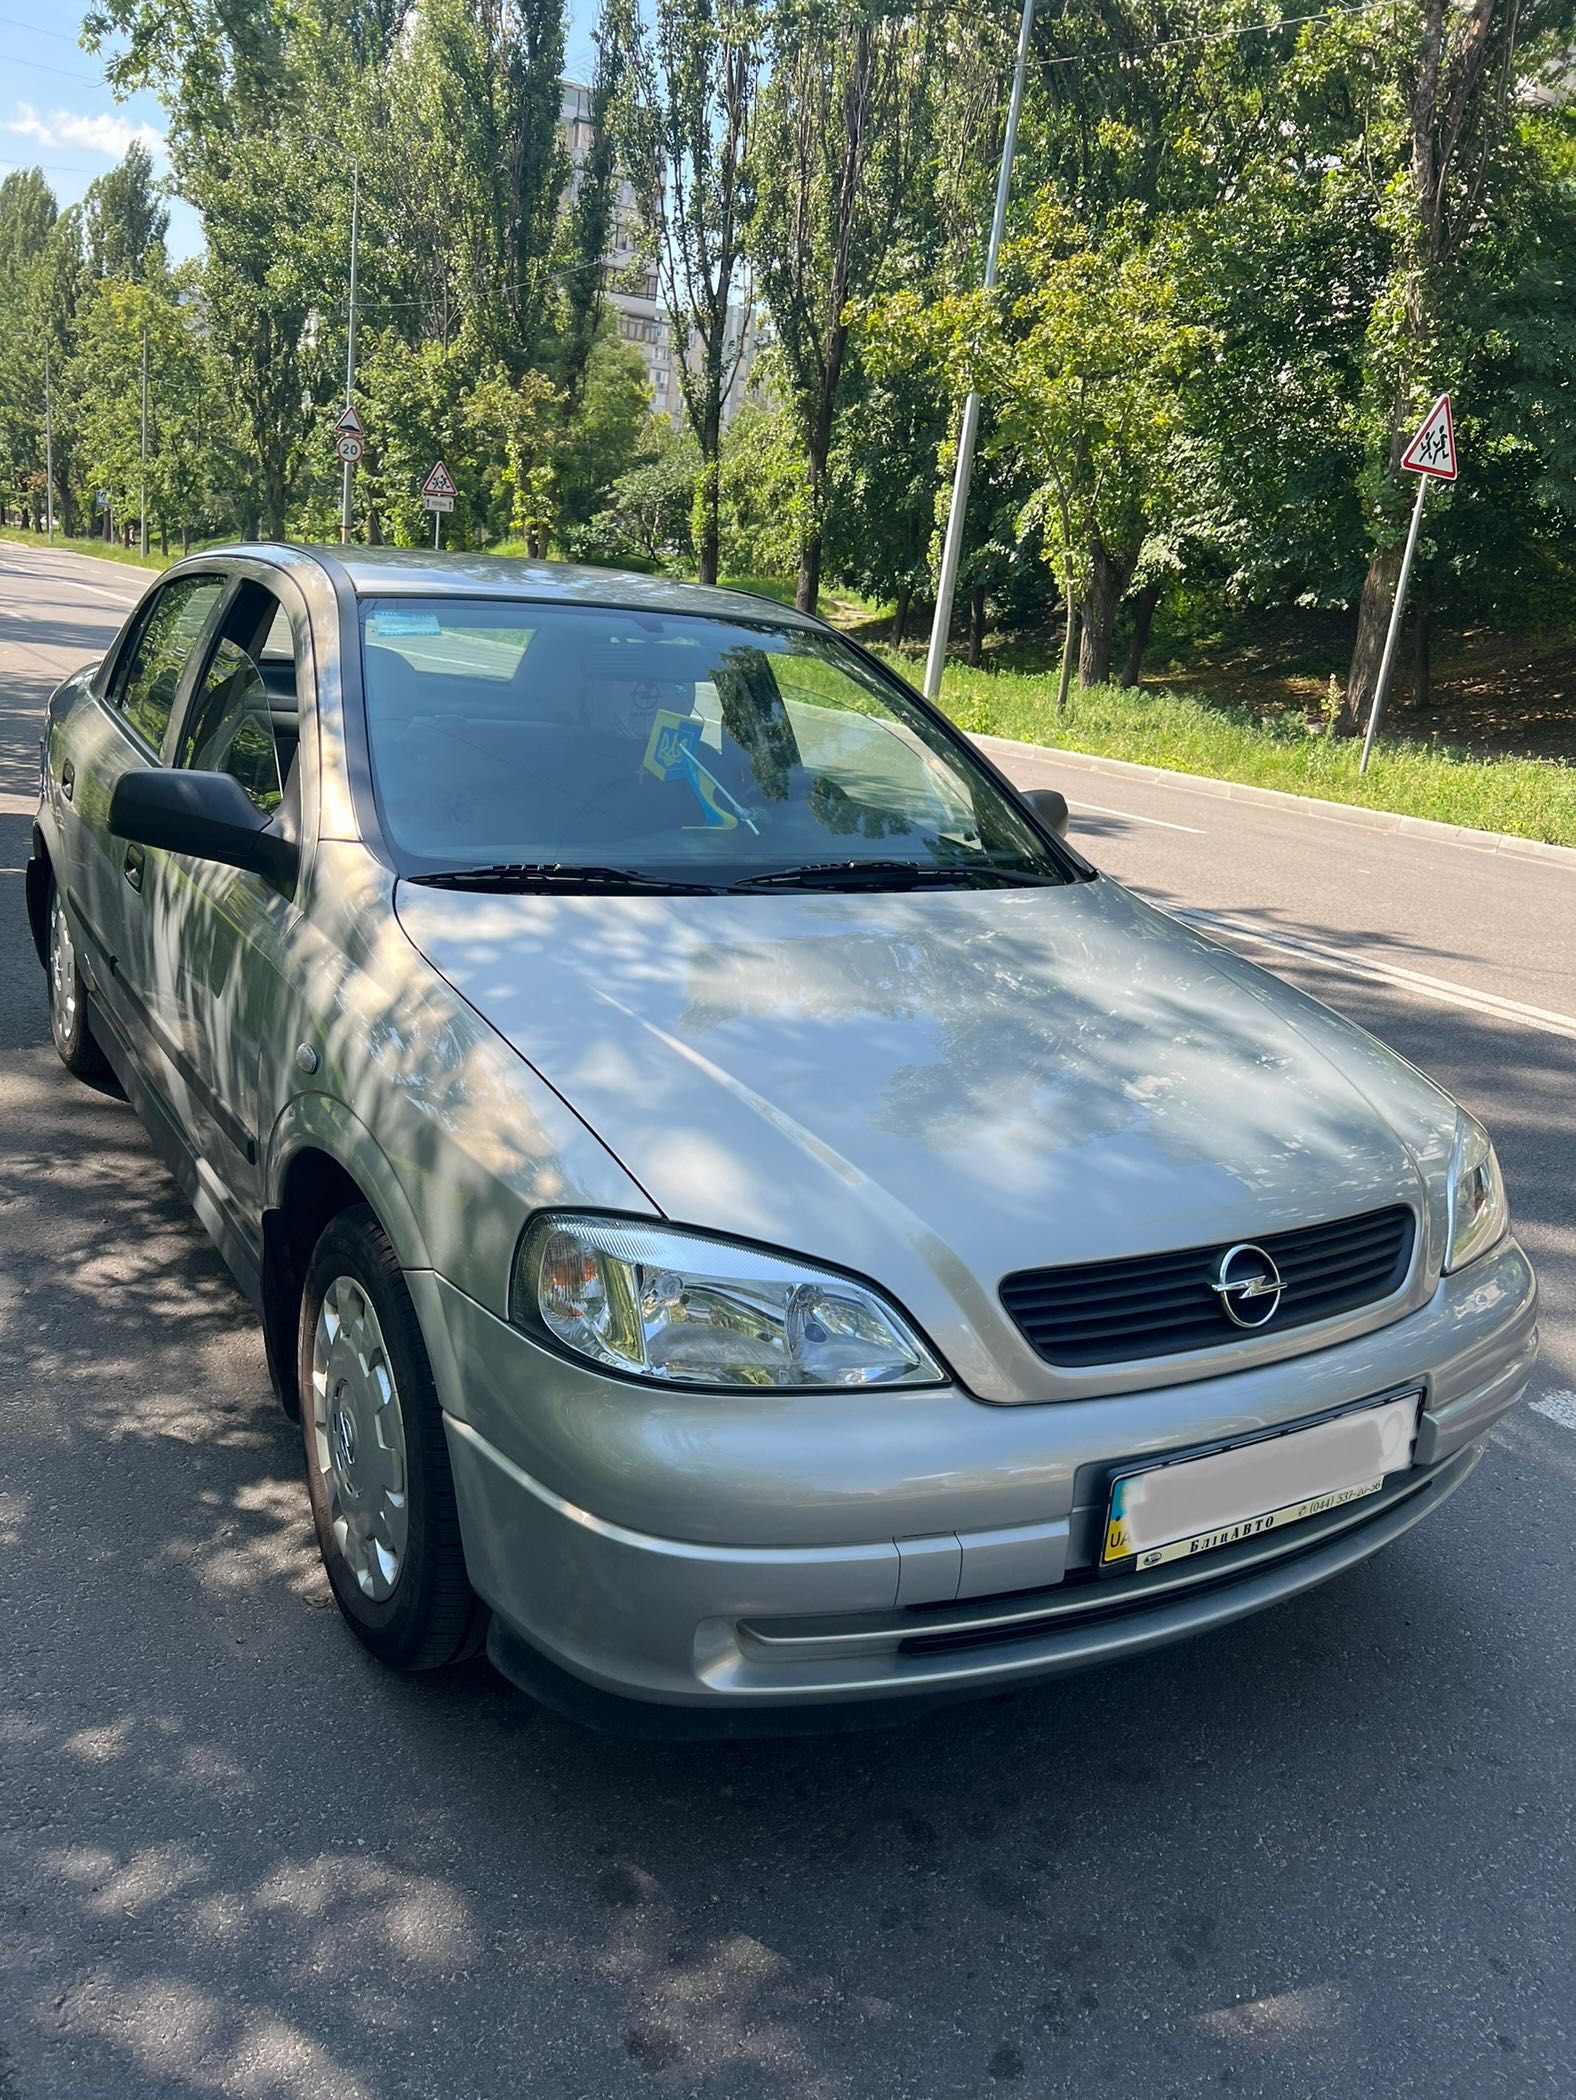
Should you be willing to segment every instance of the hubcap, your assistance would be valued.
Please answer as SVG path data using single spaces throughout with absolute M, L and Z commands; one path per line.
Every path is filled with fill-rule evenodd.
M 392 1369 L 375 1312 L 363 1289 L 352 1277 L 339 1276 L 325 1294 L 313 1335 L 311 1458 L 323 1486 L 330 1528 L 341 1554 L 362 1592 L 375 1602 L 389 1598 L 399 1578 L 409 1538 L 405 1429 Z
M 49 989 L 52 1020 L 59 1038 L 69 1041 L 75 1027 L 77 1008 L 77 981 L 74 951 L 69 924 L 58 892 L 53 899 L 50 928 L 49 967 Z

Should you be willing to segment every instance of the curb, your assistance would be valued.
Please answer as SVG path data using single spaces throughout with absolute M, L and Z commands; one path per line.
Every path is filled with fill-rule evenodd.
M 1074 770 L 1175 786 L 1224 799 L 1285 808 L 1333 822 L 1452 845 L 1460 849 L 1554 863 L 1576 872 L 1576 848 L 1319 798 L 1047 746 L 1030 744 L 981 734 L 972 739 L 994 755 L 1041 759 Z

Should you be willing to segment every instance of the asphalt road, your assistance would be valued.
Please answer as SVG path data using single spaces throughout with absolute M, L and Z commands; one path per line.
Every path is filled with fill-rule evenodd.
M 272 1402 L 251 1318 L 122 1101 L 75 1085 L 55 1061 L 21 903 L 40 706 L 53 680 L 104 645 L 142 583 L 135 572 L 0 545 L 0 2100 L 207 2095 L 324 2100 L 695 2094 L 721 2100 L 872 2100 L 949 2095 L 1569 2095 L 1576 2087 L 1573 1625 L 1576 1611 L 1576 871 L 1110 778 L 1063 775 L 1087 851 L 1158 900 L 1230 920 L 1251 952 L 1357 1017 L 1458 1091 L 1498 1135 L 1519 1228 L 1545 1282 L 1544 1358 L 1532 1396 L 1449 1507 L 1373 1562 L 1306 1599 L 1159 1657 L 875 1734 L 727 1747 L 605 1741 L 538 1710 L 479 1664 L 416 1682 L 383 1674 L 339 1626 L 312 1550 L 295 1433 Z

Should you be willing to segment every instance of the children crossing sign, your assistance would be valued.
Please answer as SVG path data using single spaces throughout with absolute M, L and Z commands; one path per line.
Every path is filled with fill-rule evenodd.
M 434 517 L 433 545 L 436 550 L 441 544 L 442 515 L 453 511 L 457 487 L 442 459 L 436 462 L 421 486 L 423 505 Z
M 1458 476 L 1450 397 L 1447 392 L 1438 397 L 1402 457 L 1401 467 L 1417 474 L 1452 481 Z

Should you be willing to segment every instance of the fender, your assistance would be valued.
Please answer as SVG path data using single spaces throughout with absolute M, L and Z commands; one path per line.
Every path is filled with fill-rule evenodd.
M 261 1274 L 258 1297 L 270 1380 L 287 1416 L 299 1416 L 297 1345 L 301 1297 L 316 1219 L 308 1221 L 308 1237 L 284 1209 L 283 1198 L 292 1162 L 309 1149 L 330 1159 L 378 1217 L 404 1270 L 417 1273 L 431 1268 L 430 1256 L 411 1206 L 388 1158 L 365 1125 L 333 1095 L 303 1092 L 286 1103 L 271 1131 L 265 1160 Z
M 340 1100 L 325 1093 L 303 1092 L 288 1100 L 277 1117 L 267 1140 L 264 1174 L 265 1210 L 278 1208 L 290 1162 L 302 1150 L 309 1147 L 326 1152 L 356 1182 L 387 1233 L 403 1269 L 427 1269 L 434 1265 L 413 1208 L 388 1157 L 368 1127 Z

